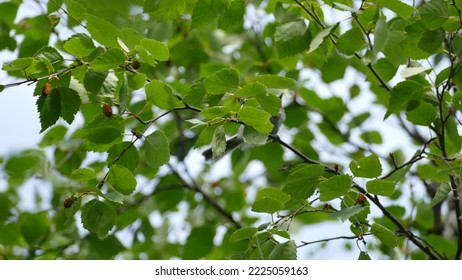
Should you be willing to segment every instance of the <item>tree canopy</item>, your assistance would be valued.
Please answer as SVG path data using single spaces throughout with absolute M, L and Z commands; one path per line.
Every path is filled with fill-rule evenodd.
M 68 0 L 28 1 L 14 0 L 0 2 L 0 50 L 14 52 L 17 58 L 2 64 L 2 70 L 18 81 L 0 84 L 0 94 L 8 94 L 10 88 L 33 84 L 42 137 L 38 147 L 0 155 L 1 174 L 7 185 L 0 193 L 0 259 L 307 259 L 310 255 L 299 254 L 301 249 L 323 250 L 319 244 L 328 243 L 352 252 L 360 259 L 460 259 L 462 254 L 461 152 L 462 68 L 462 0 L 401 1 L 397 0 L 253 0 Z M 32 180 L 44 191 L 34 191 L 33 211 L 21 208 L 21 186 Z M 326 223 L 348 228 L 349 233 L 325 232 L 321 239 L 299 234 L 305 227 L 315 231 Z M 244 143 L 227 156 L 223 156 L 229 138 L 242 135 Z M 18 11 L 27 4 L 37 11 L 33 16 L 22 16 Z M 278 132 L 274 127 L 281 111 L 286 116 Z M 209 148 L 214 159 L 206 160 L 200 153 Z

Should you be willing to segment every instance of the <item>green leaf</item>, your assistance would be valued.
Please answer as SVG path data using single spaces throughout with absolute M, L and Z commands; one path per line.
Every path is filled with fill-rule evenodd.
M 257 198 L 253 204 L 251 209 L 253 212 L 262 213 L 267 213 L 271 214 L 275 213 L 284 209 L 284 203 L 276 199 L 269 197 L 264 197 L 262 198 Z
M 118 70 L 119 66 L 123 66 L 125 63 L 125 54 L 121 49 L 117 48 L 112 48 L 105 52 L 99 56 L 94 60 L 91 62 L 90 67 L 95 71 L 106 71 L 112 69 Z
M 182 106 L 182 103 L 175 97 L 171 88 L 167 85 L 160 81 L 156 80 L 153 80 L 147 84 L 145 88 L 147 102 L 156 106 L 162 109 L 169 110 L 173 108 Z
M 257 82 L 254 82 L 247 84 L 241 88 L 240 88 L 234 92 L 234 96 L 239 97 L 244 97 L 249 98 L 257 96 L 260 94 L 266 94 L 267 90 L 267 88 L 261 83 Z
M 337 42 L 336 46 L 339 51 L 347 55 L 352 55 L 357 51 L 361 50 L 365 45 L 366 44 L 364 36 L 362 32 L 359 28 L 353 27 L 340 36 Z
M 363 210 L 365 208 L 361 205 L 359 204 L 353 206 L 344 208 L 338 211 L 332 212 L 334 213 L 329 214 L 328 218 L 338 218 L 343 222 L 344 222 L 353 216 L 357 214 Z
M 432 0 L 426 3 L 425 3 L 418 8 L 418 11 L 421 17 L 423 22 L 428 29 L 433 30 L 437 29 L 447 22 L 449 18 L 449 13 L 448 2 L 444 0 Z
M 51 94 L 47 95 L 42 95 L 38 98 L 37 103 L 37 107 L 39 114 L 41 126 L 41 132 L 45 131 L 48 128 L 53 125 L 58 121 L 61 111 L 61 101 L 59 92 L 55 89 L 53 89 Z
M 224 68 L 205 78 L 204 83 L 205 90 L 210 94 L 215 95 L 220 95 L 225 93 L 232 89 L 236 88 L 239 84 L 239 73 L 236 69 L 232 68 Z
M 203 226 L 196 228 L 198 227 L 192 229 L 190 234 L 187 239 L 184 248 L 184 254 L 183 258 L 189 260 L 196 260 L 204 257 L 211 252 L 214 247 L 214 242 L 213 242 L 215 234 L 215 228 L 212 226 Z
M 23 58 L 19 58 L 11 62 L 10 62 L 3 64 L 2 69 L 2 70 L 9 71 L 18 71 L 23 70 L 29 67 L 34 61 L 34 59 L 30 57 L 27 57 Z
M 371 260 L 371 259 L 368 253 L 367 252 L 361 251 L 359 256 L 358 259 L 359 260 Z
M 274 94 L 270 93 L 266 93 L 262 94 L 258 94 L 256 97 L 257 101 L 260 105 L 262 109 L 269 113 L 273 116 L 277 116 L 281 109 L 282 103 L 280 98 Z
M 94 94 L 98 94 L 105 97 L 114 97 L 117 86 L 118 78 L 114 73 L 110 72 L 95 72 L 90 70 L 86 72 L 84 79 L 84 86 L 90 93 Z
M 159 41 L 158 41 L 151 39 L 145 39 L 147 38 L 140 40 L 140 44 L 139 47 L 143 48 L 143 50 L 147 51 L 147 55 L 152 58 L 159 61 L 167 61 L 170 57 L 169 49 L 168 49 L 167 45 Z M 139 51 L 139 48 L 136 49 Z M 152 65 L 150 66 L 154 66 L 156 65 Z M 141 53 L 140 56 L 141 58 Z
M 273 125 L 270 121 L 271 114 L 262 110 L 247 106 L 243 106 L 238 113 L 238 119 L 241 121 L 257 130 L 259 132 L 266 134 L 271 132 Z
M 185 10 L 186 6 L 186 0 L 157 0 L 152 3 L 146 3 L 152 0 L 145 0 L 144 11 L 150 13 L 152 18 L 160 22 L 176 19 L 182 15 Z
M 26 212 L 21 214 L 19 218 L 20 231 L 25 241 L 31 246 L 35 246 L 40 244 L 44 242 L 49 234 L 50 228 L 50 220 L 46 212 L 39 212 L 34 214 Z
M 61 65 L 61 64 L 64 60 L 64 59 L 61 55 L 55 48 L 49 46 L 45 46 L 41 48 L 35 53 L 34 58 L 35 59 L 39 61 L 44 62 L 49 65 L 48 71 L 53 72 L 57 70 Z
M 147 136 L 144 143 L 146 161 L 149 166 L 155 169 L 169 162 L 170 156 L 170 152 L 168 140 L 164 132 L 160 130 L 156 130 L 156 131 Z
M 414 12 L 415 11 L 413 7 L 406 4 L 399 0 L 376 0 L 372 2 L 374 2 L 380 6 L 384 7 L 394 12 L 404 19 L 407 19 L 411 17 Z
M 289 201 L 290 199 L 290 195 L 287 194 L 281 190 L 274 188 L 264 188 L 257 192 L 257 194 L 256 199 L 269 198 L 271 198 L 280 201 L 281 203 L 285 203 Z
M 442 46 L 445 38 L 445 33 L 443 29 L 439 28 L 435 30 L 426 30 L 418 42 L 418 47 L 428 53 L 434 53 L 438 51 Z
M 352 178 L 348 175 L 343 174 L 339 175 L 335 175 L 324 181 L 319 184 L 320 196 L 320 201 L 329 201 L 333 199 L 338 198 L 346 194 L 350 188 L 352 182 Z
M 268 134 L 264 134 L 257 131 L 253 128 L 249 126 L 245 126 L 244 128 L 243 137 L 244 142 L 255 145 L 262 145 L 266 143 L 268 139 Z
M 295 241 L 291 240 L 288 241 L 283 243 L 278 243 L 275 247 L 271 252 L 268 258 L 270 260 L 296 260 L 297 258 L 297 247 L 295 243 Z
M 126 167 L 131 171 L 134 171 L 138 167 L 139 161 L 139 154 L 137 148 L 131 143 L 133 142 L 126 142 L 118 143 L 110 148 L 108 152 L 108 156 L 106 161 L 109 168 L 114 164 Z
M 88 182 L 90 180 L 94 179 L 96 174 L 94 170 L 89 168 L 81 168 L 77 169 L 72 172 L 70 177 L 75 180 L 77 180 L 81 182 L 82 183 Z
M 79 21 L 84 21 L 85 19 L 85 15 L 87 12 L 87 11 L 84 5 L 78 1 L 74 0 L 68 0 L 66 1 L 67 11 L 72 19 Z
M 390 98 L 388 108 L 384 118 L 385 119 L 393 113 L 397 113 L 406 108 L 409 102 L 410 101 L 417 96 L 422 93 L 424 89 L 422 85 L 415 81 L 411 80 L 407 80 L 397 84 L 390 92 Z
M 245 228 L 241 228 L 233 232 L 233 233 L 230 237 L 229 241 L 234 243 L 243 240 L 248 240 L 252 239 L 257 232 L 259 230 L 255 227 L 243 227 Z
M 203 109 L 200 114 L 204 116 L 205 118 L 205 120 L 214 120 L 212 119 L 223 117 L 227 115 L 231 112 L 230 108 L 225 106 L 213 106 L 215 107 L 211 107 Z
M 279 24 L 276 28 L 274 36 L 275 43 L 280 57 L 286 57 L 295 55 L 309 48 L 311 40 L 311 35 L 303 20 L 295 20 Z
M 437 190 L 435 195 L 432 199 L 431 204 L 430 202 L 430 207 L 434 208 L 433 207 L 444 200 L 449 194 L 452 190 L 450 185 L 446 183 L 441 183 L 443 184 L 440 184 Z
M 213 134 L 212 143 L 212 152 L 213 158 L 214 158 L 218 157 L 225 152 L 227 143 L 226 142 L 224 125 L 219 125 L 215 130 Z
M 370 155 L 362 158 L 357 161 L 358 162 L 352 161 L 350 162 L 349 167 L 355 177 L 372 178 L 374 178 L 380 176 L 382 172 L 382 166 L 376 154 L 372 154 Z
M 376 237 L 385 245 L 391 248 L 395 248 L 398 244 L 398 240 L 395 234 L 385 227 L 379 224 L 375 223 L 371 226 L 370 232 Z
M 366 187 L 368 192 L 376 195 L 386 196 L 390 196 L 394 193 L 396 185 L 396 183 L 392 181 L 385 180 L 379 179 L 373 179 L 375 180 L 371 180 L 366 183 Z
M 118 39 L 119 38 L 125 46 L 126 46 L 131 50 L 135 49 L 140 43 L 140 41 L 144 39 L 144 36 L 139 33 L 134 29 L 130 28 L 124 28 L 120 30 Z M 119 45 L 121 45 L 120 42 Z
M 205 89 L 204 84 L 202 79 L 199 79 L 194 82 L 191 86 L 189 90 L 184 97 L 184 101 L 189 104 L 193 106 L 200 106 L 202 105 L 202 101 L 207 93 Z
M 116 164 L 111 166 L 109 171 L 107 180 L 109 184 L 113 186 L 115 190 L 124 195 L 130 195 L 135 191 L 137 183 L 136 179 L 132 172 L 128 169 L 122 166 Z
M 320 177 L 324 170 L 324 166 L 315 164 L 310 165 L 306 164 L 292 171 L 286 179 L 286 183 L 282 190 L 286 193 L 290 195 L 293 200 L 304 200 L 311 196 L 314 192 L 320 181 Z
M 80 59 L 81 59 L 90 55 L 96 48 L 93 43 L 92 39 L 86 34 L 81 33 L 77 33 L 64 42 L 63 47 L 65 51 L 74 56 Z
M 264 85 L 269 88 L 284 89 L 289 89 L 293 88 L 296 84 L 296 81 L 290 78 L 282 76 L 271 74 L 262 74 L 264 75 L 259 75 L 255 77 L 258 82 Z
M 145 0 L 144 3 L 143 9 L 143 13 L 148 13 L 156 11 L 160 6 L 161 0 Z
M 237 1 L 232 1 L 228 9 L 225 10 L 220 16 L 218 20 L 218 24 L 219 28 L 223 29 L 227 29 L 231 27 L 240 26 L 242 26 L 244 22 L 244 17 L 246 6 L 245 1 L 241 0 L 235 0 Z
M 121 141 L 123 137 L 125 127 L 125 123 L 123 118 L 117 115 L 114 115 L 110 118 L 108 118 L 102 114 L 100 114 L 94 119 L 86 125 L 81 129 L 74 133 L 73 138 L 82 139 L 86 140 L 86 147 L 91 150 L 96 151 L 106 151 L 116 143 Z
M 86 14 L 87 21 L 86 28 L 94 40 L 107 47 L 119 47 L 117 40 L 117 34 L 119 33 L 119 29 L 113 24 L 99 17 L 95 16 L 91 14 Z
M 6 87 L 4 85 L 0 84 L 0 94 Z
M 383 50 L 388 40 L 388 29 L 386 19 L 383 15 L 377 21 L 376 23 L 374 37 L 374 43 L 373 47 L 374 51 L 376 54 Z
M 74 90 L 70 88 L 61 87 L 52 90 L 51 95 L 55 94 L 59 94 L 61 103 L 60 110 L 60 116 L 70 125 L 74 120 L 75 115 L 79 112 L 80 107 L 82 102 L 81 103 L 80 95 Z
M 326 28 L 324 29 L 318 33 L 316 35 L 311 42 L 309 48 L 308 53 L 310 53 L 314 51 L 319 48 L 319 47 L 324 41 L 326 37 L 327 37 L 338 27 L 339 23 L 338 23 L 334 25 Z
M 104 239 L 116 224 L 116 220 L 117 216 L 115 209 L 111 206 L 106 203 L 94 199 L 88 202 L 83 206 L 81 216 L 83 227 L 93 233 L 97 235 L 99 239 Z
M 406 113 L 407 120 L 416 125 L 427 126 L 431 125 L 436 118 L 437 116 L 437 112 L 436 107 L 426 102 L 420 102 L 419 105 L 411 110 L 408 110 Z

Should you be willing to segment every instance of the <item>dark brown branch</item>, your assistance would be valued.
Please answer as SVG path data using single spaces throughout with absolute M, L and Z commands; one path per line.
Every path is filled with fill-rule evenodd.
M 168 165 L 173 173 L 182 181 L 185 187 L 202 195 L 205 200 L 219 213 L 229 221 L 236 227 L 238 228 L 238 229 L 243 227 L 243 226 L 239 221 L 235 220 L 231 213 L 227 212 L 217 201 L 203 190 L 202 189 L 196 182 L 192 181 L 193 182 L 189 182 L 174 168 L 169 163 Z
M 330 238 L 322 239 L 314 241 L 307 242 L 305 241 L 301 241 L 302 244 L 297 246 L 297 248 L 299 248 L 310 245 L 314 244 L 319 243 L 327 242 L 335 240 L 349 240 L 360 239 L 364 236 L 371 235 L 371 233 L 367 233 L 361 236 L 341 236 Z

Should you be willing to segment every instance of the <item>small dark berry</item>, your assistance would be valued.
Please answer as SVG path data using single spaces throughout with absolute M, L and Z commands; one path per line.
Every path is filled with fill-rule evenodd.
M 51 93 L 52 89 L 52 87 L 50 83 L 48 81 L 47 84 L 46 82 L 42 88 L 42 95 L 46 95 L 47 96 Z
M 359 204 L 364 205 L 366 203 L 367 199 L 365 195 L 361 193 L 358 193 L 356 199 L 356 204 Z
M 77 199 L 75 197 L 71 196 L 71 197 L 66 198 L 63 203 L 63 206 L 66 208 L 70 208 L 72 205 Z
M 102 109 L 105 116 L 110 117 L 111 117 L 113 113 L 112 108 L 112 106 L 106 103 L 104 103 Z

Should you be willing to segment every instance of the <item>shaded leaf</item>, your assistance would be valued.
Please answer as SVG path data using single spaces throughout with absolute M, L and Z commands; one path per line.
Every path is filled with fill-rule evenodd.
M 272 251 L 268 257 L 268 259 L 273 260 L 296 260 L 297 258 L 297 247 L 295 243 L 295 241 L 291 240 L 288 241 L 283 243 L 278 243 Z
M 213 134 L 212 143 L 212 155 L 214 158 L 218 157 L 225 152 L 227 144 L 226 142 L 224 126 L 220 124 L 215 130 Z
M 449 20 L 449 13 L 448 2 L 444 0 L 432 0 L 428 2 L 421 5 L 418 9 L 418 11 L 421 17 L 423 22 L 428 29 L 434 30 L 440 27 Z
M 385 245 L 392 248 L 396 247 L 398 244 L 398 240 L 395 234 L 391 231 L 385 227 L 379 224 L 375 223 L 371 226 L 370 232 L 376 237 Z
M 243 240 L 249 239 L 249 240 L 257 233 L 258 229 L 255 227 L 243 227 L 245 228 L 241 228 L 233 232 L 233 233 L 230 237 L 230 242 L 237 242 Z
M 94 199 L 88 202 L 83 206 L 81 216 L 83 227 L 93 233 L 97 235 L 99 239 L 104 239 L 108 234 L 111 229 L 115 226 L 117 217 L 115 209 L 111 206 L 106 203 Z
M 336 46 L 339 51 L 347 55 L 352 55 L 357 51 L 361 50 L 365 45 L 365 40 L 364 36 L 362 32 L 359 28 L 353 27 L 340 36 L 337 42 Z
M 319 183 L 321 174 L 324 170 L 323 166 L 319 165 L 304 165 L 292 171 L 287 178 L 286 183 L 282 190 L 286 193 L 290 195 L 292 199 L 302 200 L 306 199 L 313 194 L 315 190 Z
M 274 38 L 278 52 L 280 57 L 285 57 L 295 55 L 309 48 L 311 40 L 311 35 L 308 30 L 303 20 L 294 20 L 288 22 L 282 23 L 277 26 Z

